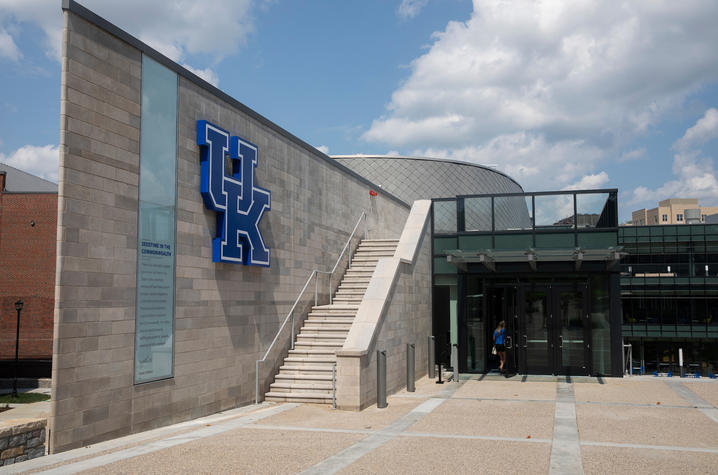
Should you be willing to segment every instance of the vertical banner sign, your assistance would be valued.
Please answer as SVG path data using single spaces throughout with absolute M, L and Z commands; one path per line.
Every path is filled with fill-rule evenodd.
M 142 95 L 140 145 L 139 211 L 137 262 L 137 291 L 135 357 L 135 384 L 173 377 L 174 309 L 175 230 L 177 119 L 177 74 L 143 55 L 142 66 Z
M 197 142 L 200 147 L 201 181 L 201 194 L 207 208 L 217 212 L 217 237 L 213 239 L 213 261 L 270 267 L 270 252 L 263 239 L 258 226 L 265 212 L 271 210 L 271 195 L 269 191 L 255 185 L 254 173 L 258 162 L 258 147 L 237 136 L 230 136 L 229 132 L 207 121 L 201 120 L 197 122 Z

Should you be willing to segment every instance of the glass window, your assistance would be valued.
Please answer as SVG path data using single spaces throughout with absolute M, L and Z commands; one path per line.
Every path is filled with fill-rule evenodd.
M 135 362 L 135 384 L 173 377 L 175 229 L 177 121 L 177 74 L 144 55 L 142 61 L 142 96 L 140 142 L 139 217 L 138 239 Z
M 608 227 L 604 224 L 603 226 L 598 225 L 602 217 L 605 222 L 610 214 L 609 193 L 592 193 L 588 194 L 576 194 L 577 222 L 578 228 L 595 227 Z
M 683 214 L 677 214 L 676 217 L 677 222 L 682 222 L 683 220 Z
M 610 335 L 610 314 L 609 316 L 610 303 L 608 277 L 604 275 L 593 275 L 590 280 L 591 294 L 591 319 L 592 329 L 591 333 L 592 343 L 592 348 L 593 370 L 594 374 L 608 375 L 611 374 L 611 363 L 610 352 L 611 348 Z M 628 316 L 629 320 L 634 320 L 634 316 Z M 624 315 L 624 320 L 627 319 Z
M 457 230 L 457 212 L 456 201 L 453 200 L 449 201 L 436 201 L 433 203 L 434 233 L 455 233 Z
M 662 222 L 668 222 L 668 215 L 666 214 L 662 214 Z
M 573 228 L 574 224 L 574 209 L 573 194 L 562 194 L 560 195 L 539 195 L 535 196 L 535 214 L 536 228 L 556 227 L 561 228 Z
M 465 198 L 464 203 L 465 231 L 492 231 L 492 222 L 491 199 L 490 197 L 476 197 L 474 198 Z
M 496 230 L 523 230 L 532 229 L 533 222 L 532 217 L 532 203 L 531 196 L 511 196 L 507 197 L 494 197 L 494 221 Z

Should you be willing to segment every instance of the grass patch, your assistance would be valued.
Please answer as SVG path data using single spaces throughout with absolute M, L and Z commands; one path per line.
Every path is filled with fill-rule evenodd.
M 50 395 L 39 393 L 19 393 L 17 398 L 13 398 L 11 394 L 6 394 L 0 395 L 0 404 L 22 404 L 38 402 L 45 401 L 50 399 Z

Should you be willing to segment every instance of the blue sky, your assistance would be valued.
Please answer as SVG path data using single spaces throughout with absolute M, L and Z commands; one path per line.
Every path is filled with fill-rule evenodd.
M 704 205 L 718 205 L 718 183 L 715 160 L 718 153 L 718 45 L 718 1 L 628 1 L 619 3 L 585 0 L 571 2 L 475 0 L 373 0 L 351 1 L 225 0 L 148 2 L 144 0 L 85 0 L 82 4 L 216 84 L 226 92 L 304 140 L 332 154 L 391 153 L 451 158 L 493 165 L 517 179 L 528 190 L 619 187 L 622 220 L 630 217 L 630 211 L 669 197 L 698 197 Z M 60 0 L 0 0 L 0 160 L 51 179 L 56 179 L 59 134 L 61 21 Z

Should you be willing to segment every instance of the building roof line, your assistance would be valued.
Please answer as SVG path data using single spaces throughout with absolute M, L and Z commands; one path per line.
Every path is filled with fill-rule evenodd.
M 336 159 L 351 159 L 355 158 L 376 159 L 392 159 L 411 160 L 430 161 L 444 163 L 449 163 L 474 167 L 484 169 L 499 174 L 507 178 L 513 182 L 523 190 L 523 186 L 518 181 L 507 174 L 495 168 L 485 165 L 452 159 L 446 159 L 434 157 L 427 157 L 396 155 L 364 154 L 351 154 L 349 155 L 330 155 L 331 158 Z

